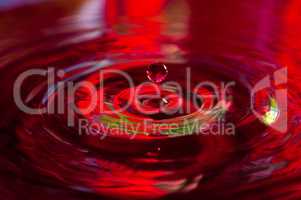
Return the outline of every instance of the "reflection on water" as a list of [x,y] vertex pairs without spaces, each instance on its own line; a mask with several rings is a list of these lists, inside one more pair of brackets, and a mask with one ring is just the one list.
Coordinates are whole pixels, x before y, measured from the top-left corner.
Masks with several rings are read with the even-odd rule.
[[[3,96],[0,100],[2,118],[0,122],[0,171],[0,189],[3,199],[45,199],[62,198],[66,199],[135,198],[197,199],[201,197],[208,199],[259,199],[263,196],[269,199],[301,199],[299,155],[301,151],[300,142],[300,65],[300,10],[301,4],[298,0],[284,1],[276,0],[223,2],[216,0],[154,0],[150,1],[122,0],[101,1],[97,0],[52,1],[32,1],[29,5],[14,1],[0,3],[0,86]],[[61,114],[27,115],[18,109],[13,99],[13,85],[18,75],[28,69],[52,67],[63,70],[64,74],[59,81],[78,81],[83,79],[94,84],[98,80],[94,74],[104,68],[121,69],[131,75],[137,84],[146,80],[145,67],[162,60],[168,67],[168,79],[177,81],[186,87],[185,70],[190,66],[192,86],[203,80],[219,83],[223,81],[232,81],[236,83],[232,93],[231,107],[226,109],[226,120],[236,124],[235,136],[210,136],[157,137],[145,136],[134,139],[111,137],[101,140],[90,135],[79,135],[77,129],[66,125],[66,116]],[[22,85],[22,95],[33,106],[41,106],[44,101],[51,102],[57,91],[46,91],[43,77],[32,77]],[[119,77],[109,77],[107,86],[98,90],[104,90],[106,95],[103,100],[115,109],[114,98],[123,97],[128,88]],[[250,88],[266,77],[274,76],[274,86],[258,93],[254,98],[254,107],[261,117],[254,115],[250,109]],[[283,93],[276,93],[287,87],[287,105],[287,131],[281,133],[275,129],[275,123],[284,113],[279,99],[285,100]],[[277,74],[284,75],[283,66],[288,68],[288,82],[277,85]],[[92,113],[80,116],[92,121],[99,120],[102,113]],[[82,105],[90,98],[83,92],[76,96]],[[213,119],[217,115],[209,115],[205,120]]]

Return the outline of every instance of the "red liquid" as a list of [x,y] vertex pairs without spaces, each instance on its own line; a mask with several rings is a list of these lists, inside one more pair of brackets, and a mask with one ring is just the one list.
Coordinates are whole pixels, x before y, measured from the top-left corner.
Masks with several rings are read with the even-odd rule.
[[167,66],[161,63],[155,63],[150,65],[149,65],[146,72],[149,80],[155,82],[155,83],[159,83],[165,80],[168,74]]
[[[45,3],[2,11],[0,62],[1,89],[3,96],[0,101],[0,105],[3,116],[0,125],[1,130],[0,187],[3,199],[49,199],[57,198],[64,199],[158,198],[171,199],[259,199],[262,195],[269,199],[300,199],[299,183],[300,171],[299,155],[300,151],[300,108],[298,52],[300,48],[298,38],[300,18],[298,12],[301,5],[297,1],[285,2],[268,1],[260,2],[246,2],[236,1],[230,6],[218,1],[181,1],[174,3],[159,0],[146,3],[127,1],[121,5],[116,1],[109,1],[103,5],[97,1],[80,1],[73,3]],[[98,72],[106,67],[110,69],[120,69],[133,77],[135,87],[147,80],[145,72],[150,63],[163,62],[168,68],[167,81],[177,81],[183,87],[184,95],[188,93],[187,79],[191,80],[191,88],[203,81],[210,81],[219,86],[224,82],[234,81],[235,85],[230,90],[231,104],[224,117],[225,122],[235,124],[235,135],[193,135],[176,137],[161,134],[139,135],[132,139],[128,136],[108,134],[104,139],[89,132],[80,132],[78,126],[80,119],[88,119],[89,123],[98,121],[103,111],[97,109],[85,114],[75,114],[74,126],[67,126],[68,115],[64,113],[29,115],[20,111],[13,99],[13,85],[18,75],[28,69],[53,67],[64,70],[64,76],[56,76],[55,83],[69,81],[74,83],[84,80],[98,86],[98,92],[105,89],[105,96],[98,101],[99,108],[106,99],[115,109],[126,101],[124,93],[129,87],[121,77],[109,74],[105,79],[105,87],[99,86]],[[281,133],[258,119],[250,109],[250,87],[266,76],[270,75],[286,65],[289,73],[287,131]],[[47,93],[44,76],[31,76],[22,87],[22,96],[33,107],[43,107],[48,102],[53,103],[58,98],[57,91]],[[136,110],[134,104],[121,114],[157,120],[186,116],[196,111],[193,107],[183,113],[164,115],[159,112],[145,115]],[[255,110],[265,114],[269,99],[281,86],[265,89],[255,96]],[[81,89],[76,93],[75,100],[80,108],[84,108],[92,99],[86,91]],[[199,105],[218,104],[214,98],[200,100]],[[23,17],[38,11],[44,11],[31,18]],[[210,90],[199,90],[200,94],[213,94]],[[190,104],[191,99],[183,98],[184,105]],[[187,66],[191,71],[191,78],[186,76]],[[65,93],[66,105],[69,95]],[[226,127],[214,127],[221,130]],[[34,24],[35,30],[29,29]]]

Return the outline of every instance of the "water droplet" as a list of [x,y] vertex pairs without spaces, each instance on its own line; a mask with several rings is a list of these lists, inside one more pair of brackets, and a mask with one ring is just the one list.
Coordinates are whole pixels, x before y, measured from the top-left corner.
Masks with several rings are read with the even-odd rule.
[[63,70],[59,70],[57,71],[57,75],[59,78],[63,78],[65,75],[65,71]]
[[155,63],[150,65],[149,65],[146,72],[149,80],[155,83],[160,83],[165,80],[168,74],[167,66],[162,63]]

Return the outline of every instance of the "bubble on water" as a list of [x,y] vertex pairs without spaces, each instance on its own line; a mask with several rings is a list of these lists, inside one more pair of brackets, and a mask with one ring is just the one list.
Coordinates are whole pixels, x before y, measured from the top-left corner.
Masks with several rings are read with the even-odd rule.
[[149,65],[146,71],[147,76],[149,80],[155,83],[160,83],[165,80],[168,74],[168,71],[166,65],[162,63],[154,63],[150,65]]

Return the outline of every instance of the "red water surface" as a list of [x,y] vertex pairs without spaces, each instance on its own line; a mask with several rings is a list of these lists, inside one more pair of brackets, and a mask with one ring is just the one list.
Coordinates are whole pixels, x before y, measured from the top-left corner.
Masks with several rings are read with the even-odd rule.
[[[300,60],[301,40],[300,15],[301,3],[297,0],[244,0],[223,1],[217,0],[155,0],[149,1],[127,0],[79,0],[69,1],[60,0],[56,1],[38,1],[31,4],[13,3],[0,8],[0,88],[2,95],[0,99],[0,108],[2,116],[0,122],[0,190],[2,199],[67,199],[157,199],[271,199],[296,200],[301,199],[300,128],[301,117],[300,102]],[[20,111],[13,99],[13,85],[18,75],[27,69],[54,67],[58,69],[69,69],[73,66],[93,60],[113,59],[125,62],[116,66],[129,72],[139,81],[146,78],[144,71],[137,67],[132,69],[132,63],[144,59],[151,60],[155,63],[163,58],[176,63],[170,63],[168,79],[182,80],[183,71],[187,66],[191,67],[193,80],[235,80],[237,84],[234,94],[234,105],[228,116],[229,120],[235,122],[238,128],[235,136],[193,136],[174,138],[147,138],[133,140],[109,137],[101,141],[89,136],[78,136],[77,130],[66,126],[63,115],[28,115]],[[282,67],[288,67],[288,82],[284,86],[288,91],[288,130],[284,133],[279,133],[256,119],[250,113],[249,99],[247,85],[252,85],[265,76],[270,75]],[[25,82],[22,95],[26,97],[34,91],[41,92],[37,88],[44,80],[40,77],[33,77]],[[123,86],[113,83],[111,91],[119,90]],[[82,71],[70,71],[70,77]],[[93,74],[84,79],[93,81]],[[32,106],[38,106],[35,101]]]

